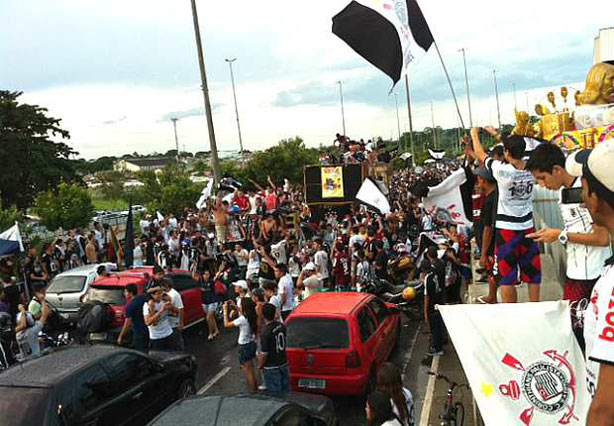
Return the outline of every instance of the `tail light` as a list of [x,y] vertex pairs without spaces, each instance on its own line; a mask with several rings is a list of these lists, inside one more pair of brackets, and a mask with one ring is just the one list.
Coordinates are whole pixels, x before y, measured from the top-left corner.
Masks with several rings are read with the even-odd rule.
[[361,360],[359,354],[355,351],[350,351],[346,356],[346,368],[357,368],[361,366]]

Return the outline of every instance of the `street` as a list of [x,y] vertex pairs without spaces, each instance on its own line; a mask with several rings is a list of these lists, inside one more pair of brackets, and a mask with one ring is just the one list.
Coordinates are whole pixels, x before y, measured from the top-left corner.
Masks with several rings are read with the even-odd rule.
[[[239,368],[237,357],[237,332],[233,330],[223,330],[219,338],[211,342],[206,341],[207,334],[204,325],[199,325],[193,329],[186,331],[184,335],[186,350],[196,357],[199,369],[197,388],[199,394],[210,395],[246,393],[245,381]],[[424,332],[424,324],[420,323],[410,322],[403,318],[404,323],[399,346],[393,352],[390,358],[403,372],[404,385],[413,392],[416,411],[416,419],[419,419],[428,379],[426,372],[428,368],[420,364],[428,348],[428,336]],[[365,396],[338,396],[332,398],[340,425],[361,425],[365,423]]]

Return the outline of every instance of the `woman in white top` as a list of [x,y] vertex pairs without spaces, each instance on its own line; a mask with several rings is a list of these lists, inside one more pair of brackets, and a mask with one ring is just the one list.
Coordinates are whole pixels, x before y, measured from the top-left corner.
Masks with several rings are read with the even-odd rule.
[[239,316],[232,322],[229,317],[229,310],[234,307],[232,301],[228,301],[223,305],[224,321],[225,328],[231,328],[235,327],[239,328],[238,347],[238,354],[239,362],[247,383],[249,392],[254,394],[257,390],[257,386],[253,362],[256,356],[256,347],[255,334],[257,331],[257,315],[254,302],[249,297],[241,298],[241,302],[238,308]]
[[413,398],[411,391],[402,385],[402,378],[398,368],[393,364],[389,362],[385,362],[378,368],[376,382],[376,390],[387,394],[392,405],[392,410],[401,422],[403,426],[414,426],[415,422],[415,418]]

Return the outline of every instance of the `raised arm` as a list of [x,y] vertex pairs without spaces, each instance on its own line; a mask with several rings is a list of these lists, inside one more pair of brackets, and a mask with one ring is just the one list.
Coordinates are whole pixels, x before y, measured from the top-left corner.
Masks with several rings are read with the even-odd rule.
[[473,127],[471,131],[471,135],[473,147],[474,154],[476,158],[481,162],[479,163],[484,163],[484,162],[488,156],[481,143],[479,137],[479,133],[480,127]]

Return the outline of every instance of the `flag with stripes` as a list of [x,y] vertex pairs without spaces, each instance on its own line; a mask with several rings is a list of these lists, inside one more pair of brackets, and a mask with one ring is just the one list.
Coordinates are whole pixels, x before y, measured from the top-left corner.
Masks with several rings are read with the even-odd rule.
[[431,158],[435,160],[440,160],[444,158],[445,154],[445,150],[440,150],[428,148],[428,151]]
[[428,25],[418,5],[416,0],[354,0],[333,18],[332,31],[360,55],[391,78],[394,86],[408,70],[409,65],[414,62],[430,48],[434,40]]

